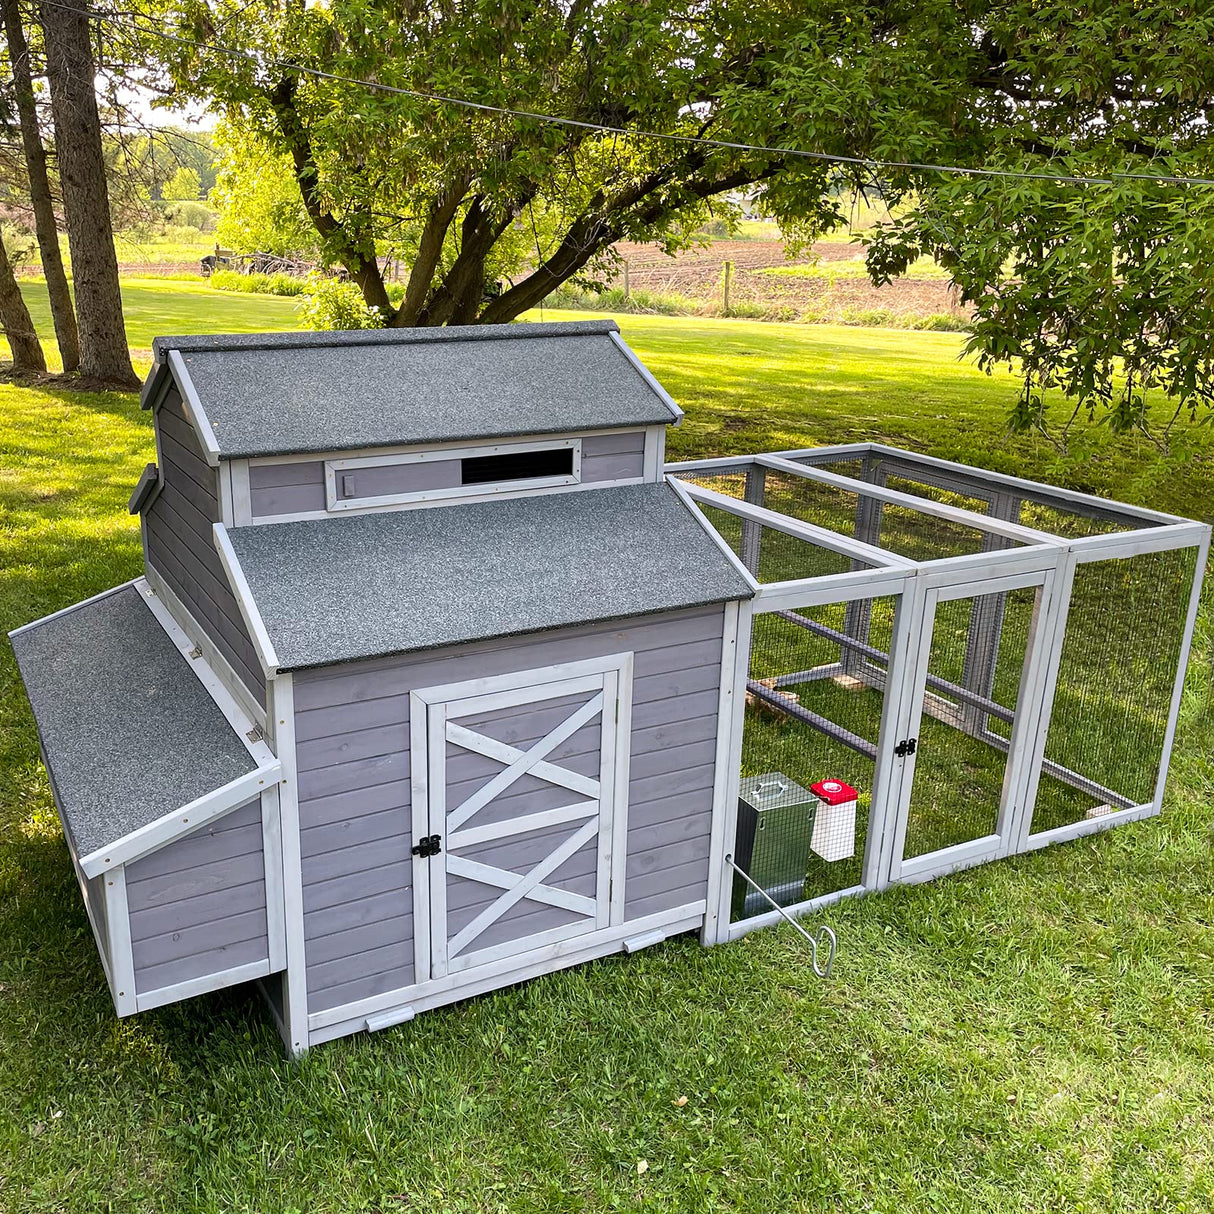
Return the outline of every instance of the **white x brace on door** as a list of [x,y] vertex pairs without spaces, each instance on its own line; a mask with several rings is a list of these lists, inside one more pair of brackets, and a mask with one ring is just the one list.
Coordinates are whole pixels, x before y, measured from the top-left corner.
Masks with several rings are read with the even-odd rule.
[[632,658],[626,653],[411,692],[414,885],[418,975],[437,978],[520,954],[548,948],[622,922]]

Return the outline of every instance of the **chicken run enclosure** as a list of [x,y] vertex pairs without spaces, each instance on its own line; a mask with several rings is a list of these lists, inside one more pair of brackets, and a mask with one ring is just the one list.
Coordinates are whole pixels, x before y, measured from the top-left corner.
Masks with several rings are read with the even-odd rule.
[[720,889],[720,915],[729,939],[777,920],[776,904],[794,914],[898,881],[916,881],[1158,813],[1210,537],[1205,525],[871,443],[735,458],[696,460],[667,467],[756,586],[754,599],[739,606],[731,769],[742,772],[736,822],[722,823],[734,877]]

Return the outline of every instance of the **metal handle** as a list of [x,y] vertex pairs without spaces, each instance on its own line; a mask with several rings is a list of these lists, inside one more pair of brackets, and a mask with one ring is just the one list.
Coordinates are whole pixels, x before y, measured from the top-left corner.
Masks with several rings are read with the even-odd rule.
[[759,781],[755,786],[755,792],[761,795],[770,788],[779,793],[786,791],[789,786],[780,780],[773,780],[769,782]]
[[[741,868],[734,861],[731,855],[727,855],[725,859],[732,869],[737,873],[770,904],[777,913],[808,941],[811,949],[811,965],[816,976],[825,979],[830,978],[837,947],[837,938],[830,926],[822,925],[815,934],[811,934],[799,923]],[[818,954],[820,949],[824,949],[826,953],[825,965],[820,967]]]

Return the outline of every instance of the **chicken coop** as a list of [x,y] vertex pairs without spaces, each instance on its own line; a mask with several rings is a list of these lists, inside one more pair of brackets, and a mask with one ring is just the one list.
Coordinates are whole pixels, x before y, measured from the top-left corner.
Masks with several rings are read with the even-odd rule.
[[159,338],[145,397],[157,450],[131,497],[146,557],[142,576],[10,634],[106,981],[120,1017],[254,981],[291,1053],[594,958],[646,948],[685,931],[715,945],[841,897],[917,880],[1158,813],[1210,533],[1202,524],[871,444],[666,465],[665,434],[682,412],[608,321],[406,331]]

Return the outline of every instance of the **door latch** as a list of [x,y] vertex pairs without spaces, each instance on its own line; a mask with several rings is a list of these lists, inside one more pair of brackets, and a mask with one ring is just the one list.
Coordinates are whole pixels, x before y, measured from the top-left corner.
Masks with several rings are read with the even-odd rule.
[[894,749],[894,754],[898,757],[904,757],[915,754],[917,747],[917,739],[911,738],[901,741]]
[[428,858],[441,853],[441,835],[433,834],[421,838],[418,844],[411,849],[413,855],[422,858]]

